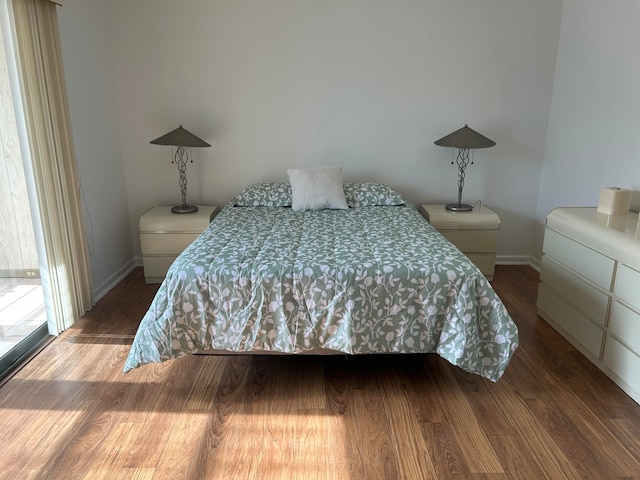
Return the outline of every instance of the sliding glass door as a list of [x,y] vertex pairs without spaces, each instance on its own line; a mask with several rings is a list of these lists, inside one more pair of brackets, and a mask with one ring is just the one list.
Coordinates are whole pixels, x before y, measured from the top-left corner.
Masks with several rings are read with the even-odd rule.
[[38,255],[38,240],[35,233],[28,185],[33,182],[29,170],[25,171],[20,141],[19,124],[17,119],[11,79],[13,57],[7,29],[6,4],[3,0],[0,45],[0,243],[0,379],[48,338],[47,319]]

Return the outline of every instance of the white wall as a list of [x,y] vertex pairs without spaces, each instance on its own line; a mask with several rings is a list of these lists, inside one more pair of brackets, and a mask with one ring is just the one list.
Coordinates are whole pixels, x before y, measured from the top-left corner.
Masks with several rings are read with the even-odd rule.
[[433,145],[433,141],[466,123],[497,142],[495,148],[476,151],[476,165],[469,167],[465,200],[483,199],[503,216],[499,254],[502,259],[540,257],[544,216],[556,206],[595,205],[601,187],[615,184],[640,191],[640,95],[640,65],[636,59],[640,36],[640,4],[635,0],[617,0],[615,8],[598,0],[487,0],[479,3],[462,0],[326,0],[211,1],[185,0],[67,0],[59,12],[63,50],[80,172],[93,225],[93,271],[95,283],[105,285],[139,253],[137,223],[140,214],[154,204],[178,201],[177,175],[167,150],[147,142],[181,124],[214,145],[196,152],[196,163],[189,166],[189,201],[223,204],[249,182],[285,178],[285,168],[295,165],[342,164],[348,180],[385,180],[414,202],[455,200],[455,169],[449,164],[450,152]]
[[[136,256],[140,254],[137,230],[139,215],[155,204],[169,204],[179,201],[177,173],[168,148],[148,144],[150,140],[182,125],[214,146],[196,151],[196,162],[188,167],[188,201],[223,205],[247,184],[265,180],[285,180],[288,166],[342,164],[347,181],[380,180],[392,185],[414,203],[455,200],[456,194],[456,169],[450,165],[451,151],[434,145],[435,140],[467,124],[497,142],[497,147],[475,152],[476,164],[469,167],[463,199],[472,202],[480,199],[502,215],[499,255],[504,259],[529,259],[535,245],[536,211],[561,14],[560,0],[486,0],[480,3],[467,0],[242,0],[136,0],[103,0],[110,14],[117,93],[118,110],[129,203],[129,218]],[[69,73],[70,81],[80,88],[91,88],[85,75]],[[64,10],[84,10],[77,0],[65,3]],[[74,31],[81,27],[66,22],[63,26]],[[109,63],[101,49],[99,61]],[[103,63],[97,68],[109,77]]]
[[108,2],[101,0],[65,0],[64,6],[58,9],[60,32],[72,127],[80,178],[84,196],[85,225],[87,233],[91,258],[91,269],[95,294],[98,299],[135,266],[133,252],[121,142],[110,38],[111,34],[109,23],[106,19]]
[[598,0],[564,0],[564,5],[555,78],[538,207],[539,228],[535,255],[540,257],[544,218],[551,209],[562,206],[597,206],[600,188],[614,185],[640,191],[640,62],[637,57],[640,44],[640,3],[636,0],[616,0],[615,4]]

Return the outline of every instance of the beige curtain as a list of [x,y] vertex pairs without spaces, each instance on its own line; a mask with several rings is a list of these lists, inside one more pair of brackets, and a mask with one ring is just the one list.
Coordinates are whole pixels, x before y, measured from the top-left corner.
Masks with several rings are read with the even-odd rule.
[[49,320],[49,331],[53,334],[58,334],[68,328],[90,308],[93,303],[88,253],[83,224],[80,199],[81,195],[69,118],[58,31],[56,4],[47,0],[13,0],[12,4],[17,52],[17,59],[28,138],[42,225],[52,304],[48,310],[53,312],[55,318]]

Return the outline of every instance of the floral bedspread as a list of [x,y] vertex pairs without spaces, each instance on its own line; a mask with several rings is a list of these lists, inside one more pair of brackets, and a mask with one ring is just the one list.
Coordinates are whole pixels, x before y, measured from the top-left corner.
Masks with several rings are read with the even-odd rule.
[[487,280],[473,264],[425,220],[413,206],[376,206],[334,210],[297,212],[281,207],[236,207],[228,204],[209,226],[174,262],[140,324],[124,367],[125,372],[151,362],[158,362],[212,349],[240,352],[264,351],[297,354],[320,348],[346,354],[433,352],[455,365],[494,381],[499,380],[518,345],[518,332],[505,307]]

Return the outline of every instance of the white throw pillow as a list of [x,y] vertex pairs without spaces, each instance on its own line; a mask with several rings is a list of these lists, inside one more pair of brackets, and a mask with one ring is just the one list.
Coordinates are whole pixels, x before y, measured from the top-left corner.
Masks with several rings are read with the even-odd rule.
[[343,187],[342,167],[336,166],[332,167],[313,167],[287,170],[290,182],[292,194],[292,210],[297,211],[331,209],[347,209],[348,207]]

